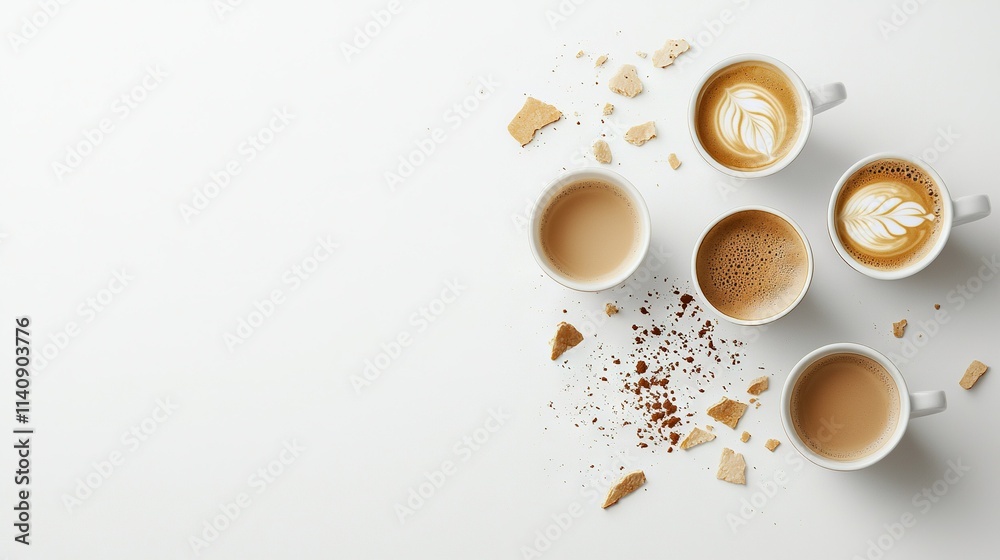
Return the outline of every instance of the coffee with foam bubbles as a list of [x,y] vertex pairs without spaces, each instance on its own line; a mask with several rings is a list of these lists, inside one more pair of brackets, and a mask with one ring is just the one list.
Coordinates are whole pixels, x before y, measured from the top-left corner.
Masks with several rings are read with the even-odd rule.
[[815,453],[832,460],[849,461],[865,458],[881,448],[894,436],[900,414],[900,396],[895,382],[890,373],[878,362],[866,356],[852,353],[840,353],[819,358],[805,369],[796,382],[791,394],[790,413],[793,426],[800,439]]
[[742,210],[724,218],[708,231],[698,249],[695,259],[697,282],[706,299],[720,312],[732,318],[748,321],[757,321],[771,318],[792,306],[807,287],[810,268],[809,255],[806,243],[792,224],[780,216],[763,210]]
[[695,122],[698,139],[712,158],[723,166],[739,171],[752,171],[766,168],[783,158],[797,142],[803,118],[799,95],[794,85],[783,72],[772,64],[758,61],[750,61],[731,65],[717,72],[707,80],[696,102]]
[[931,176],[917,164],[898,159],[881,159],[865,165],[850,177],[839,194],[835,207],[836,230],[839,240],[851,257],[863,265],[878,270],[898,270],[918,262],[934,247],[942,229],[942,207],[940,190]]

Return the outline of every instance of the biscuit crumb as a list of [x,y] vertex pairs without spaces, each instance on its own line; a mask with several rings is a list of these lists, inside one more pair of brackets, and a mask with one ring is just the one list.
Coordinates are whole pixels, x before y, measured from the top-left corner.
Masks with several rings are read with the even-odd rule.
[[903,319],[898,322],[893,322],[893,333],[896,338],[902,338],[904,335],[905,329],[907,325],[907,319]]
[[576,58],[580,58],[584,56],[584,51],[580,49],[576,55]]
[[735,452],[728,448],[724,448],[721,454],[719,468],[717,474],[717,479],[736,484],[746,484],[745,473],[746,464],[742,454]]
[[654,66],[660,68],[664,68],[672,64],[679,55],[685,52],[689,49],[689,44],[683,39],[678,40],[667,40],[663,48],[654,52],[652,60]]
[[612,162],[612,156],[610,148],[607,142],[603,140],[598,140],[594,142],[592,149],[594,156],[599,163],[608,164]]
[[724,397],[719,402],[709,408],[707,412],[711,417],[721,422],[734,429],[735,429],[739,421],[748,408],[747,404]]
[[606,508],[616,503],[623,497],[633,492],[646,482],[646,479],[643,471],[639,470],[626,475],[610,488],[604,503],[601,507]]
[[565,322],[559,323],[555,337],[551,341],[551,360],[555,360],[567,350],[579,344],[583,339],[582,334],[572,325]]
[[627,142],[636,146],[641,146],[649,140],[656,137],[656,130],[654,121],[650,121],[645,123],[631,127],[625,134],[625,139]]
[[702,430],[696,426],[681,442],[680,447],[683,451],[697,445],[711,441],[715,439],[717,436],[709,431]]
[[941,304],[934,304],[934,308],[935,310],[939,310],[941,306],[939,305]]
[[740,435],[740,440],[745,443],[749,441],[751,437],[751,436],[750,432],[745,431]]
[[780,441],[779,441],[775,439],[768,439],[765,444],[765,446],[769,451],[774,452],[775,449],[780,445]]
[[986,373],[989,368],[983,363],[977,360],[974,360],[967,369],[959,383],[961,387],[967,390],[971,389],[976,384],[980,377]]
[[[764,391],[768,389],[769,385],[769,378],[766,376],[762,376],[753,380],[747,390],[748,393],[754,395],[760,395]],[[755,402],[755,400],[751,398],[751,402]]]
[[667,160],[671,168],[674,170],[678,169],[681,165],[681,161],[678,158],[675,153],[669,153]]
[[647,53],[642,51],[636,51],[636,55],[640,57],[641,58],[645,58],[647,57]]
[[536,131],[549,124],[559,120],[563,114],[553,106],[540,101],[529,96],[520,110],[508,125],[508,131],[514,139],[524,146],[532,140]]
[[606,103],[603,109],[603,115],[608,116],[606,115],[611,115],[614,109],[614,105],[610,103]]
[[714,431],[714,426],[709,424],[707,424],[706,427],[707,430],[710,431]]
[[639,79],[636,67],[630,64],[624,64],[609,81],[609,88],[614,92],[629,97],[634,97],[643,91],[643,85]]
[[607,303],[605,307],[605,312],[607,316],[611,316],[618,313],[620,311],[619,310],[616,305],[615,305],[611,303]]
[[603,65],[608,59],[607,55],[601,55],[596,59],[595,63],[595,67],[599,67]]

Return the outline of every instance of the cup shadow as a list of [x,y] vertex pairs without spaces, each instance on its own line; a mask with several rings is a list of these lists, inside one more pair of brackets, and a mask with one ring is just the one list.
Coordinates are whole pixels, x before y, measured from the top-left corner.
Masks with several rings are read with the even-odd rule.
[[941,475],[941,464],[930,442],[926,441],[909,428],[895,449],[878,463],[860,471],[847,474],[857,478],[857,484],[851,487],[853,491],[866,495],[907,496]]

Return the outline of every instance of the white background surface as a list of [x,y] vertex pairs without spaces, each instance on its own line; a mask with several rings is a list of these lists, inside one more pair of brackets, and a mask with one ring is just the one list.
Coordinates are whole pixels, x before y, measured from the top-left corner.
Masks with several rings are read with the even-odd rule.
[[[984,557],[995,536],[997,446],[994,441],[997,381],[989,374],[969,393],[956,383],[972,358],[996,365],[1000,282],[979,283],[972,300],[956,293],[1000,250],[997,216],[959,228],[936,263],[911,279],[889,283],[864,278],[838,259],[823,220],[830,191],[844,169],[867,154],[887,150],[929,154],[956,196],[986,192],[998,200],[996,165],[998,16],[996,3],[894,2],[582,2],[553,27],[546,17],[560,2],[410,2],[350,61],[341,50],[386,2],[245,2],[221,18],[209,0],[71,2],[17,50],[8,41],[39,8],[33,0],[16,0],[2,8],[0,189],[0,318],[31,315],[36,353],[73,322],[80,330],[33,379],[32,546],[15,544],[8,507],[1,553],[10,558],[193,558],[192,535],[206,539],[205,558],[521,558],[540,541],[545,558],[617,557],[853,558],[909,511],[917,523],[897,539],[883,536],[884,558]],[[543,277],[531,259],[520,218],[545,182],[578,159],[601,132],[599,107],[611,100],[619,127],[655,119],[659,137],[639,149],[612,137],[613,168],[638,185],[652,210],[653,246],[670,255],[657,277],[687,283],[690,250],[703,225],[725,209],[746,204],[773,205],[801,223],[816,254],[816,276],[809,295],[793,313],[756,335],[721,324],[720,333],[757,339],[746,347],[748,371],[719,371],[739,391],[759,364],[771,374],[772,388],[741,423],[754,437],[744,445],[731,433],[687,453],[640,450],[626,431],[612,441],[574,423],[566,408],[580,393],[567,390],[596,344],[626,348],[635,312],[622,289],[596,295],[572,293]],[[761,445],[768,436],[782,439],[777,400],[785,373],[803,354],[825,343],[850,340],[902,355],[905,342],[891,337],[891,322],[906,316],[912,324],[905,340],[923,347],[901,367],[912,390],[945,389],[950,407],[943,415],[915,421],[897,451],[864,473],[835,473],[796,463],[788,442],[771,455]],[[850,96],[845,104],[816,118],[812,137],[799,158],[776,177],[733,184],[697,158],[684,121],[691,85],[715,61],[740,52],[767,52],[792,66],[809,85],[843,80]],[[609,300],[623,301],[623,313],[566,356],[576,369],[561,369],[548,360],[547,340],[560,319],[578,323]],[[527,94],[554,104],[567,116],[522,150],[505,130]],[[583,490],[619,473],[614,458],[624,454],[649,477],[646,487],[606,512]],[[79,167],[59,180],[51,166],[105,117],[115,126]],[[445,141],[393,191],[383,176],[437,127]],[[233,158],[243,170],[189,223],[179,210]],[[350,379],[402,332],[412,341],[371,384],[357,392]],[[276,288],[284,302],[232,353],[224,340]],[[446,460],[458,470],[401,524],[396,509]],[[661,71],[635,55],[682,36],[697,44],[676,66]],[[610,94],[605,81],[621,63],[636,63],[647,90],[633,100]],[[295,117],[252,162],[239,148],[283,107]],[[281,279],[327,236],[340,246],[296,289]],[[750,466],[746,488],[714,480],[722,446],[743,452]],[[168,74],[125,119],[113,104],[158,64]],[[971,468],[925,513],[911,498],[943,477],[951,460]],[[788,479],[735,530],[727,522],[780,468]],[[492,408],[510,417],[476,452],[459,454],[454,447],[484,425]],[[252,501],[220,534],[206,537],[204,527],[242,492]],[[133,279],[98,312],[85,311],[122,267]],[[582,511],[547,547],[538,538],[562,513]],[[5,503],[12,504],[14,455],[9,446],[2,459]],[[1,417],[13,428],[13,372],[7,371]],[[449,111],[479,90],[483,99],[457,123]],[[455,279],[464,290],[442,309],[433,301]],[[411,316],[432,304],[440,313],[423,331]],[[895,32],[879,30],[903,5],[912,12]],[[136,446],[121,436],[143,422],[153,432]],[[159,398],[177,405],[163,423],[150,419]],[[123,459],[106,478],[97,468],[117,451]],[[278,469],[286,441],[305,449]],[[936,302],[949,322],[924,329]],[[88,476],[101,484],[72,508],[66,497],[85,495]],[[257,470],[283,471],[262,489]],[[685,163],[674,173],[664,161],[671,151]],[[593,56],[609,53],[607,66],[594,70]]]

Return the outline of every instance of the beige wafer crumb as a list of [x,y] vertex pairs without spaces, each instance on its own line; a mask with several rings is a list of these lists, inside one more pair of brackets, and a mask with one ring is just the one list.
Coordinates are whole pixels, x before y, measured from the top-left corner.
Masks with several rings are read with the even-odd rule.
[[765,446],[768,450],[772,452],[780,445],[780,441],[779,441],[775,439],[769,439],[765,442]]
[[595,158],[599,163],[608,164],[612,162],[612,156],[610,148],[607,142],[603,140],[598,140],[594,142],[592,149]]
[[728,448],[724,448],[720,460],[719,468],[717,474],[717,479],[736,484],[746,484],[745,473],[746,464],[742,454],[735,452]]
[[715,439],[717,436],[709,431],[702,430],[696,426],[680,443],[680,449],[685,450],[697,445],[711,441]]
[[643,84],[639,79],[636,67],[630,64],[624,64],[609,81],[609,89],[614,92],[629,97],[634,97],[643,91]]
[[606,103],[603,109],[603,115],[608,116],[606,115],[611,115],[614,109],[614,105],[610,103]]
[[608,59],[609,58],[605,55],[601,55],[596,59],[595,63],[595,67],[599,67],[603,65]]
[[735,429],[740,419],[747,409],[748,405],[744,403],[730,399],[724,396],[719,402],[709,408],[707,412],[712,418],[717,420],[734,429]]
[[893,323],[893,333],[896,338],[902,338],[904,335],[905,329],[907,325],[907,319],[903,319]]
[[623,497],[633,492],[646,482],[646,479],[643,471],[639,470],[626,475],[610,488],[606,498],[601,508],[606,508],[616,503]]
[[967,390],[971,389],[974,386],[981,376],[985,374],[989,368],[983,363],[977,360],[974,360],[967,369],[959,383],[961,387]]
[[740,440],[745,443],[749,441],[751,437],[751,436],[750,432],[745,431],[740,435]]
[[553,106],[540,101],[529,96],[520,110],[508,125],[508,130],[512,137],[523,146],[532,140],[536,131],[549,124],[559,120],[563,114]]
[[558,325],[556,334],[551,342],[551,360],[555,360],[567,350],[579,344],[583,339],[583,335],[572,325],[566,322],[562,322]]
[[651,139],[656,137],[656,130],[654,121],[650,121],[645,123],[631,127],[625,134],[624,138],[628,142],[637,146],[641,146]]
[[[764,391],[768,389],[769,385],[769,380],[768,376],[762,376],[753,380],[749,386],[747,390],[748,393],[754,395],[760,395]],[[755,402],[752,398],[750,402]]]
[[618,313],[620,311],[619,310],[616,305],[615,305],[611,303],[607,303],[605,307],[605,312],[607,316],[611,316]]
[[681,166],[681,162],[678,158],[675,153],[670,153],[667,159],[669,164],[672,169],[676,170]]
[[580,49],[576,55],[576,58],[580,58],[584,56],[584,51]]
[[667,40],[664,47],[654,52],[652,60],[654,66],[660,68],[664,68],[672,64],[679,55],[685,52],[689,49],[689,44],[683,39],[678,40]]
[[647,57],[647,53],[642,51],[636,51],[636,55],[640,57],[641,58],[645,58]]

